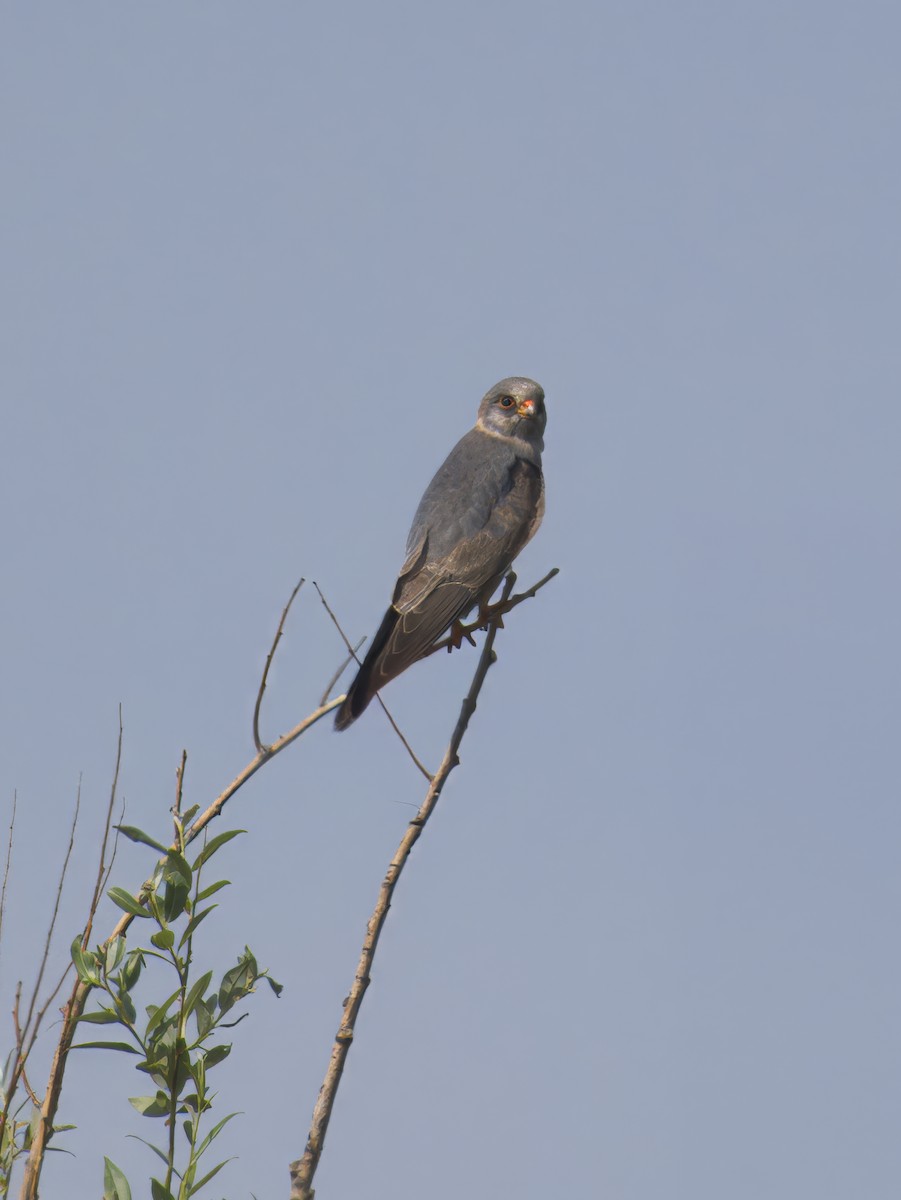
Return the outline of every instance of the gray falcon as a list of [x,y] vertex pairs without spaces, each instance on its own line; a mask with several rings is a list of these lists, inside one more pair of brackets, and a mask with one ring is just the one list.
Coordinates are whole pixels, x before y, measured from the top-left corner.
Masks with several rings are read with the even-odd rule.
[[516,556],[536,531],[544,512],[544,489],[541,460],[546,419],[543,388],[531,379],[512,376],[499,382],[482,398],[475,426],[457,443],[426,489],[415,515],[407,543],[407,557],[398,576],[392,602],[336,716],[335,728],[345,730],[365,709],[378,691],[428,652],[429,648],[479,603],[481,612]]

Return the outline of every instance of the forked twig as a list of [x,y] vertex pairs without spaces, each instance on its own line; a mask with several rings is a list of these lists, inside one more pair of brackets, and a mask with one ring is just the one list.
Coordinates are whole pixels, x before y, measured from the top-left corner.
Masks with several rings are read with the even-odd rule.
[[[376,697],[389,722],[414,763],[427,780],[431,781],[433,776],[422,763],[415,753],[379,694],[376,692]],[[314,585],[323,605],[350,653],[351,657],[359,664],[355,649],[351,645],[341,625],[315,580]]]
[[294,600],[305,582],[302,576],[293,590],[283,610],[272,645],[268,654],[262,675],[254,710],[253,719],[253,739],[258,754],[262,754],[266,749],[261,740],[259,732],[259,721],[262,702],[267,684],[269,670],[284,629],[285,622]]
[[[321,1157],[327,1130],[364,995],[370,983],[372,966],[380,935],[388,913],[396,886],[412,849],[418,840],[435,808],[449,774],[459,762],[458,751],[477,704],[478,697],[490,666],[496,661],[494,644],[504,604],[509,601],[516,578],[511,571],[506,578],[500,606],[488,622],[488,631],[471,684],[443,759],[431,781],[425,797],[416,815],[409,823],[382,882],[375,907],[367,925],[366,935],[350,992],[344,1002],[344,1012],[334,1041],[326,1074],[317,1099],[303,1157],[290,1165],[291,1183],[291,1200],[314,1200],[313,1179]],[[554,570],[521,598],[529,598],[554,575]]]

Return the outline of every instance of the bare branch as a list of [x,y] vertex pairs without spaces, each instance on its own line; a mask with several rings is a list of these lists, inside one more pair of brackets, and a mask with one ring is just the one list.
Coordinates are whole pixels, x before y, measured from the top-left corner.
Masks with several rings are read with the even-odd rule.
[[20,1200],[37,1200],[40,1175],[52,1129],[63,1081],[65,1064],[78,1021],[90,989],[76,979],[69,999],[63,1010],[62,1030],[55,1050],[50,1072],[47,1091],[37,1119],[34,1124],[34,1131],[29,1153],[26,1160],[24,1176],[20,1193]]
[[359,662],[357,655],[358,652],[366,640],[365,634],[352,649],[351,647],[348,655],[331,678],[320,700],[320,705],[327,703],[330,693],[340,677],[351,661]]
[[[91,989],[76,978],[68,1000],[63,1009],[62,1030],[55,1050],[43,1103],[37,1105],[40,1114],[34,1124],[33,1135],[20,1193],[21,1200],[37,1200],[40,1175],[52,1131],[60,1096],[67,1057],[79,1018]],[[81,945],[87,948],[94,919],[109,870],[105,862],[116,798],[121,762],[123,734],[122,710],[120,704],[116,758],[99,859],[98,870]],[[22,1061],[22,1070],[43,1018],[71,968],[69,963],[61,979],[39,1012],[30,1042]],[[80,803],[80,784],[78,798]]]
[[79,817],[81,798],[81,780],[79,780],[76,796],[76,803],[70,830],[69,840],[58,882],[54,906],[45,939],[44,947],[36,980],[31,992],[23,1030],[25,1040],[23,1044],[22,1055],[23,1066],[27,1059],[38,1033],[39,1025],[32,1020],[40,991],[50,952],[53,935],[60,907],[62,893],[69,864],[74,845],[75,835]]
[[[391,725],[413,762],[428,781],[432,780],[432,775],[418,758],[397,724],[392,715],[379,694],[376,692],[376,698]],[[330,607],[317,583],[313,582],[322,603],[354,660],[359,664],[359,660],[336,616]]]
[[255,705],[253,719],[253,734],[254,744],[258,754],[262,754],[266,748],[262,742],[259,731],[259,721],[262,702],[267,683],[269,670],[284,629],[285,622],[291,607],[306,579],[301,578],[295,587],[282,613],[273,642],[266,660]]
[[33,1091],[28,1080],[25,1068],[28,1053],[24,1048],[26,1036],[21,1024],[20,1013],[22,984],[19,980],[16,988],[13,1009],[13,1019],[16,1048],[16,1059],[13,1076],[17,1084],[20,1079],[36,1108],[40,1103]]
[[[176,817],[180,817],[183,794],[184,777],[185,773],[187,757],[187,751],[183,749],[181,761],[176,773],[176,796],[174,810]],[[178,834],[177,828],[174,834]]]
[[[303,1157],[290,1165],[291,1181],[291,1200],[314,1200],[313,1180],[323,1149],[325,1137],[364,995],[369,985],[374,957],[395,889],[410,853],[434,810],[449,774],[459,762],[458,751],[477,704],[478,697],[490,666],[496,661],[494,645],[501,614],[499,610],[488,621],[488,632],[469,691],[462,704],[460,714],[441,764],[431,781],[424,800],[415,817],[410,821],[381,885],[376,905],[367,925],[367,931],[351,989],[344,1003],[344,1012],[334,1041],[326,1074],[318,1096]],[[508,602],[516,579],[512,572],[506,577],[501,604]],[[530,590],[532,595],[547,580]]]
[[81,945],[86,948],[89,940],[94,918],[102,896],[104,883],[108,873],[105,863],[106,852],[112,827],[112,816],[115,805],[121,763],[123,736],[122,708],[120,703],[118,711],[118,723],[117,750],[109,801],[106,814],[98,866],[98,871]]
[[0,891],[0,949],[2,949],[2,934],[3,918],[5,910],[5,901],[11,865],[11,857],[17,808],[17,793],[14,789],[12,811],[8,833],[7,848],[2,887]]

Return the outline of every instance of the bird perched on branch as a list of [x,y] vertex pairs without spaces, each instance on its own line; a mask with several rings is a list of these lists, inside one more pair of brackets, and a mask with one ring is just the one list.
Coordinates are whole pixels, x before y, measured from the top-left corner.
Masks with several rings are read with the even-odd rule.
[[478,603],[479,615],[489,619],[488,601],[510,566],[537,529],[544,512],[544,488],[541,464],[546,417],[543,388],[531,379],[511,376],[494,385],[481,401],[475,426],[457,443],[426,489],[415,515],[407,543],[407,557],[399,573],[392,602],[336,715],[335,728],[345,730],[364,710],[379,690],[420,658],[448,631],[458,646],[462,631],[461,621]]

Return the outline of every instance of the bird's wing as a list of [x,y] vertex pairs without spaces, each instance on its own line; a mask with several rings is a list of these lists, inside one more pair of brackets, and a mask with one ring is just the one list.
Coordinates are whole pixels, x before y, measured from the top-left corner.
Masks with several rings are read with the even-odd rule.
[[408,555],[399,575],[392,602],[336,719],[336,727],[345,728],[363,711],[376,692],[423,656],[451,625],[466,614],[479,600],[487,601],[510,564],[536,530],[543,511],[543,482],[540,468],[532,462],[510,456],[499,469],[488,453],[483,464],[477,452],[462,463],[466,470],[455,470],[450,481],[439,472],[422,501],[408,543]]
[[483,526],[477,533],[461,538],[441,556],[433,556],[429,548],[430,536],[427,532],[419,546],[413,548],[398,580],[392,606],[399,616],[385,642],[376,672],[385,683],[417,660],[457,620],[466,614],[477,601],[488,598],[513,560],[532,535],[540,518],[542,483],[540,470],[530,463],[516,459],[509,473],[509,485],[490,510]]

